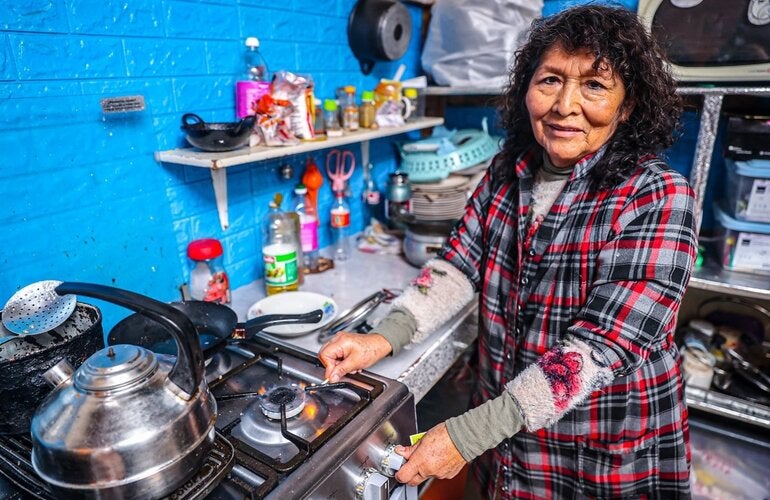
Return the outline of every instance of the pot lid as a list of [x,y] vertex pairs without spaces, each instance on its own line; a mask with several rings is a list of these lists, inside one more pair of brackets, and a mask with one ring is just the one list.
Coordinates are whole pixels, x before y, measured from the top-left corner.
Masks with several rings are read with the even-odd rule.
[[74,385],[81,390],[92,392],[106,391],[128,387],[146,379],[152,375],[158,368],[158,361],[153,352],[147,349],[133,345],[116,345],[108,347],[97,352],[87,359],[76,372],[74,378]]

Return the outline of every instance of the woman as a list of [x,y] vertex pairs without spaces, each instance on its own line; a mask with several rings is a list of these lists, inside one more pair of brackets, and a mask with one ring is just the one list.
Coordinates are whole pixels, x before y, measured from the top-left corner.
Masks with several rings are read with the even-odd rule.
[[676,316],[693,264],[697,249],[693,193],[686,180],[656,155],[672,144],[681,107],[662,54],[631,11],[618,8],[584,5],[535,22],[525,45],[519,50],[501,110],[507,136],[501,151],[469,201],[467,210],[438,257],[424,266],[420,279],[406,290],[373,335],[338,334],[318,353],[331,380],[368,366],[433,331],[479,293],[478,384],[473,409],[431,429],[417,445],[398,449],[409,460],[396,476],[399,481],[418,484],[429,477],[451,478],[473,459],[475,477],[488,498],[595,497],[673,497],[689,495],[688,431],[678,353],[673,338]]

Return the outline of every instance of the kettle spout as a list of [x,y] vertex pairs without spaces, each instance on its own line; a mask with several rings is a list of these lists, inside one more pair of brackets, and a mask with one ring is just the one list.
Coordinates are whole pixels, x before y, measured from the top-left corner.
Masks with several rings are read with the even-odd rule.
[[44,379],[55,388],[72,378],[74,371],[72,366],[65,357],[48,370],[43,375]]

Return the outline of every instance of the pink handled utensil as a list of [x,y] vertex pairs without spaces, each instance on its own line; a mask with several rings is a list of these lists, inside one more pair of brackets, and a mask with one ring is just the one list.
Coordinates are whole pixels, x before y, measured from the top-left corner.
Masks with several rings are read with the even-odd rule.
[[336,192],[344,191],[345,183],[352,175],[355,168],[355,157],[353,152],[334,149],[327,154],[326,161],[326,170],[329,177],[332,181],[332,190]]

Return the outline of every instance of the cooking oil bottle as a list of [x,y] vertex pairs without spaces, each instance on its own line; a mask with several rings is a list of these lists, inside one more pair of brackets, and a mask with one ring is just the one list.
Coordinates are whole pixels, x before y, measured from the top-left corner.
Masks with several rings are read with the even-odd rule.
[[263,231],[263,243],[262,247],[264,267],[264,278],[266,294],[271,295],[282,292],[299,290],[299,268],[298,264],[299,242],[296,232],[295,222],[287,214],[281,210],[282,195],[278,192],[269,205],[270,209],[266,218]]

